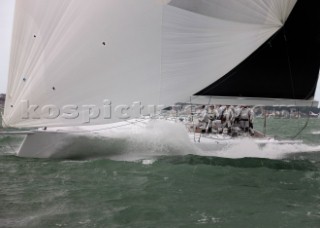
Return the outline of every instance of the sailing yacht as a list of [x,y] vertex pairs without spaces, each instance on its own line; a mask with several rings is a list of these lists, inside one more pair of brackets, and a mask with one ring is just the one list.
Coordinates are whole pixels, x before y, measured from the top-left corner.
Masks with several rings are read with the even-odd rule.
[[41,129],[27,135],[18,153],[18,156],[41,157],[50,146],[73,134],[86,132],[90,134],[111,127],[120,127],[123,123],[136,124],[138,116],[135,111],[141,111],[143,106],[152,112],[179,102],[188,102],[197,104],[298,105],[317,105],[313,98],[318,80],[320,61],[320,2],[316,0],[178,0],[76,0],[16,0],[7,96],[3,118],[4,126],[22,129]]

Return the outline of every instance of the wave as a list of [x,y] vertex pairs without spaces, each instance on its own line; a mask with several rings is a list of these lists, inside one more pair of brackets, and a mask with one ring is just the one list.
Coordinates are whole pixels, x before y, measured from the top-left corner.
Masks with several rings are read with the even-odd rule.
[[315,131],[311,131],[311,134],[314,135],[320,135],[320,131],[316,130]]
[[312,171],[319,170],[320,166],[320,162],[314,162],[307,160],[275,160],[263,158],[245,158],[235,159],[216,157],[208,157],[193,155],[188,155],[186,156],[160,157],[155,163],[168,163],[177,165],[178,164],[200,165],[221,166],[225,166],[241,168],[267,168],[279,170],[291,170],[308,171]]
[[212,156],[228,158],[235,158],[233,159],[249,157],[256,158],[281,159],[291,156],[295,154],[308,153],[318,151],[320,151],[320,145],[308,145],[301,142],[291,141],[286,140],[284,144],[280,141],[275,141],[263,143],[258,143],[251,139],[247,138],[247,139],[238,140],[234,143],[229,144],[218,150],[214,150],[210,148],[210,146],[203,149],[203,147],[197,151],[197,155],[206,156]]
[[0,154],[3,154],[8,155],[6,154],[12,155],[16,154],[18,151],[20,146],[23,139],[23,137],[21,136],[0,136]]

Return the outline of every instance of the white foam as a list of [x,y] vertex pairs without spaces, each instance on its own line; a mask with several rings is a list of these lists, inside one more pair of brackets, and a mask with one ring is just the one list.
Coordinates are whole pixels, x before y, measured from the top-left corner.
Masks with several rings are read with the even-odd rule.
[[304,144],[299,142],[285,143],[276,143],[274,142],[266,143],[262,146],[258,144],[258,143],[251,139],[244,139],[234,142],[236,143],[231,143],[218,150],[204,150],[198,149],[198,155],[205,156],[213,156],[229,158],[239,158],[250,157],[261,158],[276,159],[280,159],[285,158],[288,154],[301,153],[305,153],[317,151],[320,151],[320,145],[315,146]]
[[[112,157],[112,159],[121,160],[134,160],[160,156],[186,155],[187,154],[194,153],[195,149],[193,144],[190,141],[186,129],[182,124],[172,123],[167,121],[161,120],[157,120],[148,122],[145,126],[132,126],[126,130],[122,129],[120,131],[116,131],[112,133],[112,137],[121,138],[126,139],[126,151],[120,155],[116,155]],[[98,134],[101,137],[110,136],[110,132]]]
[[[132,121],[125,123],[121,123],[105,126],[86,127],[62,129],[58,128],[54,130],[55,133],[51,135],[50,141],[55,141],[59,138],[59,142],[52,142],[53,148],[48,152],[46,147],[45,153],[42,147],[38,149],[42,154],[36,154],[32,149],[32,156],[62,158],[91,158],[104,157],[109,159],[125,161],[145,161],[143,164],[149,163],[153,159],[160,156],[184,155],[194,153],[195,149],[188,137],[187,131],[184,125],[163,120],[149,120],[147,121]],[[57,137],[62,134],[64,138]],[[64,142],[63,146],[60,141]],[[42,133],[47,135],[47,132]],[[53,130],[51,127],[50,132]]]

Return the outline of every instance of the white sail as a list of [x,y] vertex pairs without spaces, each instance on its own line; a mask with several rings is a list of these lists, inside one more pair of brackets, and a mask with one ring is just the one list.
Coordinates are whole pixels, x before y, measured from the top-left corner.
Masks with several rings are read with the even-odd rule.
[[276,22],[272,24],[261,22],[262,24],[242,23],[231,20],[223,20],[219,18],[205,16],[170,6],[166,6],[164,14],[163,31],[162,85],[161,92],[164,100],[174,97],[179,101],[185,101],[188,94],[194,94],[217,80],[231,70],[245,59],[276,32],[282,26]]
[[[112,111],[111,117],[106,113],[111,101],[113,110],[118,105],[131,105],[135,102],[140,102],[144,105],[170,105],[176,102],[187,102],[191,96],[220,78],[244,60],[280,29],[294,7],[296,0],[231,0],[227,1],[209,0],[175,0],[169,1],[151,0],[49,0],[16,0],[16,6],[9,78],[4,119],[6,125],[16,127],[64,126],[88,124],[87,115],[90,115],[90,124],[100,124],[121,121]],[[74,116],[75,110],[80,115]],[[99,114],[95,108],[99,108]]]

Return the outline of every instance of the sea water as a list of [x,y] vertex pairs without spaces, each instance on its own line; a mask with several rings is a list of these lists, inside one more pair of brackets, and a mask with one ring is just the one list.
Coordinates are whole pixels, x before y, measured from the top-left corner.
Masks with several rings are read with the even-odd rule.
[[[20,158],[14,155],[23,137],[15,136],[0,136],[0,227],[178,227],[267,227],[297,227],[316,228],[320,227],[320,153],[320,120],[311,118],[305,128],[306,119],[267,119],[267,133],[286,140],[302,140],[302,143],[292,143],[257,145],[249,140],[243,140],[239,144],[216,150],[216,149],[202,151],[191,142],[182,129],[156,123],[145,128],[136,134],[132,133],[123,138],[91,138],[89,143],[82,137],[79,141],[79,146],[75,145],[71,154],[67,151],[60,152],[59,156],[43,159]],[[255,127],[259,130],[263,130],[263,120],[256,120]],[[98,150],[94,157],[85,156]],[[297,135],[301,129],[305,129],[301,133]],[[108,141],[107,147],[104,141]]]

